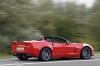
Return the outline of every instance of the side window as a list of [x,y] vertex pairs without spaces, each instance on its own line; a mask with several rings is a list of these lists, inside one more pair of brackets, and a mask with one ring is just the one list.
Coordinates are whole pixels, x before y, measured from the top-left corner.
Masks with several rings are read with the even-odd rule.
[[52,39],[53,42],[62,43],[66,43],[66,41],[60,38],[55,37],[53,38]]
[[44,38],[44,39],[49,42],[52,42],[51,38],[47,37]]

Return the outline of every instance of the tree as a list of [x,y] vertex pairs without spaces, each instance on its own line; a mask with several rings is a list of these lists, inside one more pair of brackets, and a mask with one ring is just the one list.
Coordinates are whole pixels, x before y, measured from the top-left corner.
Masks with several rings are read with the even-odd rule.
[[[18,41],[21,40],[19,41],[31,39],[37,36],[41,35],[38,30],[37,30],[33,27],[32,27],[31,23],[34,22],[34,12],[33,14],[34,10],[33,4],[32,2],[34,1],[30,0],[0,0],[0,36],[1,40],[0,41],[0,45],[3,45],[0,47],[1,49],[3,48],[7,48],[9,46],[10,48],[11,41],[16,41],[14,40]],[[3,51],[5,51],[4,49]]]
[[[94,37],[94,39],[97,44],[96,45],[97,50],[96,48],[96,50],[100,51],[100,47],[99,49],[100,43],[99,45],[100,41],[100,21],[99,23],[100,19],[100,6],[99,8],[100,4],[100,0],[96,0],[93,7],[91,9],[91,17],[89,22],[91,26],[90,28],[91,32]],[[96,41],[97,41],[98,42],[96,42]]]
[[33,23],[33,27],[35,24],[35,28],[39,30],[42,34],[44,36],[50,35],[54,35],[54,29],[55,29],[52,23],[52,21],[54,17],[54,15],[55,15],[53,10],[54,8],[54,6],[52,0],[39,0],[37,4],[36,3],[34,10],[35,8],[35,23]]

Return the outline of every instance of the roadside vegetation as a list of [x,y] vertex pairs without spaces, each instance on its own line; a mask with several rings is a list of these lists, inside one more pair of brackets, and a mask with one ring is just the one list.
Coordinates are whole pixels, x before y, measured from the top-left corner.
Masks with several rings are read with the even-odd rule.
[[[7,53],[8,55],[8,57],[13,57],[9,55],[10,53],[11,55],[11,48],[10,50],[11,42],[13,41],[17,41],[30,40],[37,37],[42,36],[51,36],[55,35],[57,36],[61,36],[73,42],[84,42],[90,44],[94,47],[96,52],[100,52],[100,16],[100,0],[95,0],[95,2],[93,6],[91,7],[86,7],[86,6],[82,4],[79,5],[74,2],[70,1],[72,2],[60,3],[55,3],[51,0],[40,0],[36,1],[32,0],[0,0],[0,56],[5,57]],[[6,53],[3,56],[2,52]]]
[[13,56],[13,55],[5,53],[1,53],[3,54],[0,54],[0,59],[6,59],[13,58],[17,58]]

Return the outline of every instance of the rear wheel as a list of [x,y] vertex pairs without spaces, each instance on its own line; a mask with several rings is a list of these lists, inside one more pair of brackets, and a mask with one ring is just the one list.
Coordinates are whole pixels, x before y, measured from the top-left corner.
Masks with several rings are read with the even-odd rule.
[[28,57],[25,55],[17,55],[17,58],[20,60],[28,60]]
[[81,52],[80,58],[83,59],[87,59],[91,58],[91,49],[88,47],[84,47]]
[[39,57],[37,58],[41,61],[49,61],[51,57],[51,50],[48,48],[43,48],[40,53]]

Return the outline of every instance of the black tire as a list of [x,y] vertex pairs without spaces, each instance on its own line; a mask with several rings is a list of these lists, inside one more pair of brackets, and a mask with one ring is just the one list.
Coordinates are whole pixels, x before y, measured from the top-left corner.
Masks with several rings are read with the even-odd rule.
[[39,58],[38,56],[38,60],[43,61],[49,61],[51,58],[51,50],[48,48],[43,48],[40,53]]
[[17,58],[20,60],[28,60],[28,57],[25,55],[17,55]]
[[80,57],[82,59],[87,59],[91,58],[91,49],[88,47],[84,47],[81,52]]

